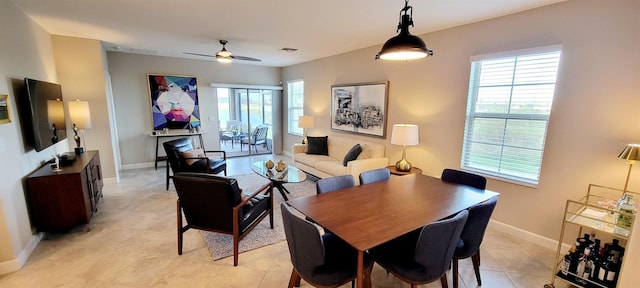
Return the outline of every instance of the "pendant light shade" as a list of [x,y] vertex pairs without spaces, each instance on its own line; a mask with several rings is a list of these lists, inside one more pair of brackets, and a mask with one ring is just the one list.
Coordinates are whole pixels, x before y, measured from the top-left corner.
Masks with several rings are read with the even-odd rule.
[[408,5],[408,0],[405,0],[405,7],[400,12],[400,21],[397,30],[400,31],[398,35],[393,37],[386,41],[381,50],[376,56],[375,59],[390,60],[412,60],[424,58],[433,55],[433,51],[428,49],[422,39],[409,33],[409,26],[413,26],[412,13],[412,7]]

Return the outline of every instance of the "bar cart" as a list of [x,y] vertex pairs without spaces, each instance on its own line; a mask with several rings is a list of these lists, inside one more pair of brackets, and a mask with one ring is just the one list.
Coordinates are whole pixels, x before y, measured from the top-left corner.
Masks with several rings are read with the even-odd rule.
[[[555,281],[560,280],[576,287],[591,288],[606,288],[617,287],[617,283],[604,283],[589,277],[584,277],[575,273],[562,270],[561,266],[564,260],[562,253],[565,234],[569,224],[577,226],[579,236],[587,232],[594,233],[602,237],[606,237],[609,239],[617,239],[623,246],[628,247],[632,232],[633,224],[635,220],[635,214],[627,214],[616,210],[617,201],[623,194],[623,190],[594,184],[589,184],[587,194],[579,200],[567,200],[555,260],[555,264],[552,272],[551,283],[544,285],[544,288],[555,288]],[[616,218],[621,213],[630,218],[631,224],[629,228],[622,228],[616,225]],[[626,193],[633,196],[636,201],[640,200],[640,193],[628,191]],[[624,257],[622,257],[619,264],[620,272],[624,266]]]

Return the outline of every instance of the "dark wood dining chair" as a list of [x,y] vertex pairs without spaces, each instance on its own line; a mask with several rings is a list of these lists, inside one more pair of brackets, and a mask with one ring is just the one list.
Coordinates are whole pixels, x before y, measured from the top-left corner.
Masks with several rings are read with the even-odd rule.
[[363,185],[381,181],[389,180],[390,178],[390,171],[389,169],[385,167],[386,168],[382,168],[370,170],[362,172],[359,176],[360,185]]
[[[357,275],[357,264],[358,252],[343,240],[331,233],[325,233],[321,235],[316,226],[310,222],[294,215],[286,204],[282,202],[281,209],[285,233],[293,267],[288,287],[300,287],[301,278],[315,287],[338,287],[355,279]],[[373,261],[365,253],[364,262],[364,287],[371,287],[371,281],[370,277]]]
[[[174,183],[178,195],[177,208],[178,255],[182,255],[183,233],[192,228],[207,231],[233,235],[233,248],[234,266],[238,265],[239,242],[259,224],[265,217],[269,216],[270,228],[274,229],[273,218],[273,198],[264,194],[272,195],[272,184],[268,183],[254,191],[244,191],[245,195],[249,193],[246,199],[242,200],[241,193],[243,193],[239,187],[236,179],[201,173],[180,172],[174,176]],[[182,224],[183,213],[186,220],[186,226]]]
[[486,178],[482,176],[475,174],[459,170],[451,169],[446,168],[442,171],[441,180],[447,182],[455,183],[469,186],[474,187],[480,189],[486,189]]
[[422,228],[409,233],[369,250],[370,254],[374,261],[400,279],[411,284],[412,288],[418,287],[417,285],[429,283],[440,279],[443,288],[448,288],[446,273],[450,266],[455,248],[468,216],[468,211],[464,210],[453,217],[441,220],[428,224]]
[[497,204],[497,197],[493,197],[493,198],[469,208],[469,215],[460,237],[460,240],[457,242],[453,257],[453,284],[454,288],[458,288],[458,260],[471,257],[478,286],[482,285],[479,268],[480,266],[480,248],[488,223]]

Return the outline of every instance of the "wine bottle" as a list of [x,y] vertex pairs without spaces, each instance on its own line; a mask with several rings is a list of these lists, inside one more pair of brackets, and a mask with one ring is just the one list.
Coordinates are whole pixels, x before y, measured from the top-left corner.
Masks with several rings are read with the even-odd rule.
[[619,264],[624,254],[625,248],[620,245],[619,244],[619,240],[617,239],[613,239],[611,243],[606,243],[605,246],[605,253],[608,254],[612,254],[612,259],[611,261],[615,264]]
[[593,281],[597,280],[598,271],[600,267],[600,256],[601,250],[600,243],[600,239],[596,239],[595,238],[593,247],[591,248],[591,252],[589,256],[589,265],[591,268],[590,274],[589,275],[589,279]]

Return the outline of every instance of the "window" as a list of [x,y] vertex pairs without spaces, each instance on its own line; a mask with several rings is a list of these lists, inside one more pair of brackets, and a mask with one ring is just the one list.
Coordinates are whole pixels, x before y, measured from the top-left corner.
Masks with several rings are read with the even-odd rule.
[[550,46],[523,51],[509,52],[510,55],[489,55],[472,57],[468,101],[461,166],[464,169],[499,178],[531,185],[538,185],[549,117],[553,98],[561,47],[557,46]]
[[287,83],[288,101],[288,105],[289,109],[288,114],[288,133],[303,136],[303,129],[298,127],[298,117],[304,115],[304,81],[300,80],[295,81],[291,81]]

